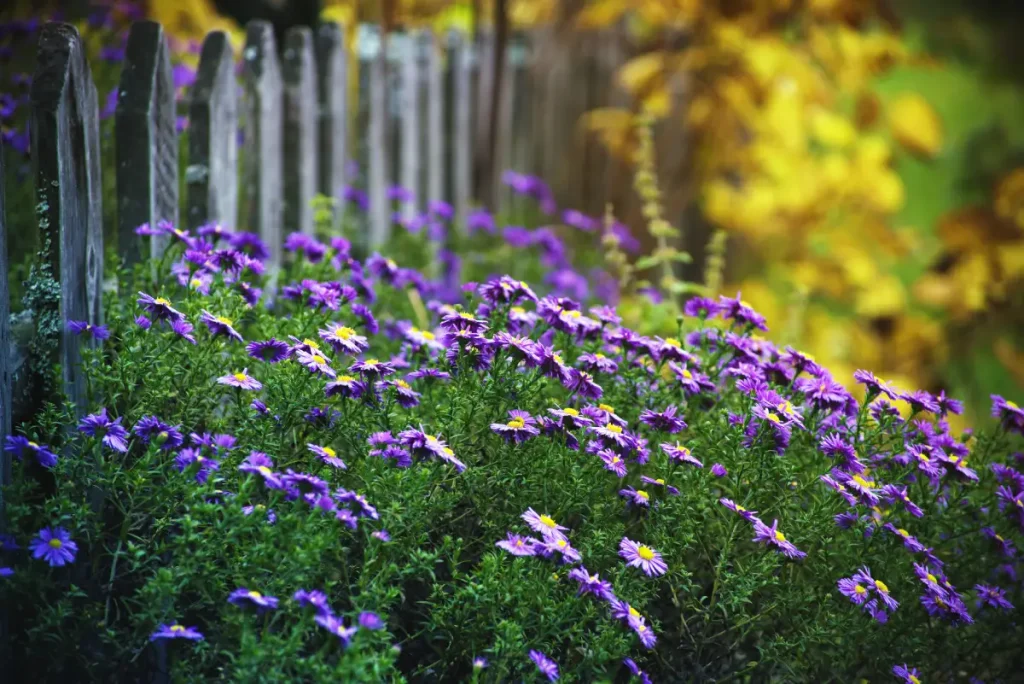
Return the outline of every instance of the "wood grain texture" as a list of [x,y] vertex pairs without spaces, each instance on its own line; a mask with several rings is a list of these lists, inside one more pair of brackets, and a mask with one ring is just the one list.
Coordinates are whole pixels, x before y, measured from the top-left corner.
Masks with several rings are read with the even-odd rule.
[[447,201],[452,200],[447,194],[445,155],[445,86],[439,42],[435,33],[427,31],[422,34],[421,48],[425,61],[426,97],[427,101],[426,150],[426,197],[428,201],[442,200]]
[[244,119],[243,182],[244,212],[247,230],[257,232],[266,245],[269,253],[268,266],[274,272],[280,267],[282,252],[283,164],[283,119],[282,115],[283,85],[272,24],[265,21],[252,21],[247,26],[242,70]]
[[369,231],[367,242],[370,249],[378,249],[390,238],[391,218],[387,198],[387,186],[390,176],[390,158],[388,152],[386,128],[388,123],[387,96],[387,46],[386,35],[381,33],[379,41],[379,49],[369,65],[369,115],[367,140],[368,146]]
[[62,369],[63,389],[80,416],[86,409],[86,383],[81,367],[81,348],[89,343],[89,336],[75,336],[68,330],[68,321],[101,322],[100,295],[102,268],[102,217],[99,153],[98,100],[77,30],[69,25],[49,22],[41,31],[38,45],[37,64],[31,91],[31,132],[42,262],[37,287],[51,292],[33,313],[39,337],[57,339],[57,359]]
[[472,56],[465,38],[462,34],[453,32],[450,36],[449,49],[450,58],[453,62],[454,80],[453,94],[454,124],[450,141],[454,175],[454,203],[457,216],[464,217],[468,214],[473,195],[473,152],[476,131],[473,118]]
[[284,217],[283,230],[287,232],[298,231],[311,236],[314,232],[314,217],[313,200],[317,191],[319,166],[318,155],[318,83],[312,31],[307,27],[293,27],[286,32],[283,57],[284,109]]
[[403,217],[411,219],[419,213],[422,207],[423,193],[420,181],[421,167],[421,146],[423,141],[420,112],[421,74],[419,48],[419,32],[408,32],[403,38],[403,48],[401,52],[400,83],[401,146],[400,165],[400,184],[412,194],[412,199],[402,205],[401,210]]
[[316,37],[318,95],[319,155],[319,172],[318,187],[321,194],[334,198],[340,204],[334,214],[339,220],[334,227],[336,231],[340,229],[341,203],[343,199],[343,187],[345,183],[345,165],[347,161],[347,95],[348,85],[347,56],[342,29],[335,23],[327,23],[318,27]]
[[192,88],[189,112],[189,162],[185,176],[188,193],[187,202],[187,219],[189,228],[194,229],[208,223],[219,223],[230,229],[236,229],[238,218],[238,151],[237,147],[238,109],[233,52],[226,32],[216,31],[207,35],[202,46],[195,84]]
[[178,226],[178,140],[175,128],[175,107],[173,81],[167,41],[161,26],[151,20],[133,23],[129,33],[115,112],[115,139],[118,233],[118,250],[126,264],[133,265],[147,257],[158,258],[166,247],[168,236],[164,235],[146,238],[135,235],[135,229],[144,223],[154,227],[163,220]]

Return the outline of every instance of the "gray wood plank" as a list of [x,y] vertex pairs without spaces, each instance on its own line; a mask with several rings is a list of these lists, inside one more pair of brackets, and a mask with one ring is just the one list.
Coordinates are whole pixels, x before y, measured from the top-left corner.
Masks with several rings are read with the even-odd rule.
[[319,193],[335,199],[338,204],[334,213],[337,220],[334,226],[335,231],[340,230],[347,149],[347,55],[342,28],[336,23],[327,23],[318,27],[316,37],[319,114]]
[[[101,324],[100,295],[102,268],[101,190],[99,172],[98,100],[77,30],[67,24],[47,23],[40,33],[36,68],[31,91],[31,127],[34,173],[36,185],[41,264],[37,264],[33,284],[38,294],[33,316],[37,326],[36,352],[43,355],[54,353],[62,369],[63,390],[80,416],[86,411],[86,382],[81,367],[81,348],[91,343],[89,336],[76,336],[67,328],[69,320]],[[45,376],[31,379],[45,385]],[[30,368],[43,368],[38,362]]]
[[423,32],[422,48],[425,59],[427,111],[426,172],[426,196],[428,201],[450,201],[446,194],[445,139],[445,93],[444,74],[442,70],[440,47],[437,35],[431,31]]
[[379,39],[379,49],[369,65],[369,80],[368,165],[369,224],[368,245],[370,249],[379,249],[390,237],[391,223],[390,208],[387,199],[387,185],[391,176],[386,132],[389,116],[387,105],[387,36],[381,32]]
[[423,193],[420,182],[421,164],[420,148],[423,140],[421,128],[420,106],[421,76],[419,48],[420,36],[418,32],[409,32],[404,37],[401,55],[400,88],[401,135],[400,184],[412,194],[412,200],[403,204],[401,209],[403,217],[412,218],[418,214],[422,206]]
[[461,33],[453,32],[449,39],[449,58],[453,61],[454,79],[452,107],[454,111],[454,124],[450,141],[453,160],[454,180],[454,206],[461,225],[470,209],[473,193],[473,156],[475,133],[473,118],[472,56],[465,37]]
[[297,231],[310,235],[314,234],[313,202],[317,189],[318,163],[317,126],[317,78],[312,31],[307,27],[292,27],[285,35],[283,59],[284,103],[284,216],[283,231],[288,232]]
[[154,227],[162,220],[178,226],[178,140],[175,128],[176,115],[172,74],[167,41],[161,25],[150,20],[133,23],[129,33],[115,112],[115,138],[118,232],[118,250],[127,265],[136,264],[146,257],[158,258],[166,247],[168,236],[164,235],[146,238],[135,235],[135,230],[144,223]]
[[192,88],[189,112],[189,163],[185,175],[188,192],[187,217],[189,228],[194,229],[207,223],[220,223],[233,230],[238,224],[238,154],[237,145],[238,111],[233,52],[227,34],[221,31],[214,31],[207,35],[202,46],[195,84]]
[[283,246],[282,230],[283,188],[283,85],[272,24],[255,19],[247,24],[242,73],[244,121],[243,182],[244,212],[247,228],[258,233],[266,244],[269,254],[268,265],[273,271],[280,266]]

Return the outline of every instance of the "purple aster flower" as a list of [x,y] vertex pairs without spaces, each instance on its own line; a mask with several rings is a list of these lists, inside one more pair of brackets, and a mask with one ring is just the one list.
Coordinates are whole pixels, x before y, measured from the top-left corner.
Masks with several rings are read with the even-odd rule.
[[404,408],[411,408],[416,406],[420,403],[421,393],[413,390],[409,383],[401,379],[397,379],[378,382],[376,386],[379,390],[389,387],[394,389],[397,403]]
[[1001,554],[1008,558],[1014,558],[1016,555],[1016,550],[1013,542],[1005,538],[999,534],[991,527],[985,527],[981,529],[982,534],[992,539],[998,550]]
[[757,515],[757,511],[753,511],[749,510],[727,498],[719,498],[719,503],[728,509],[738,514],[749,522],[753,522],[758,520]]
[[538,514],[532,507],[520,516],[530,528],[539,533],[546,539],[565,539],[563,532],[568,531],[568,528],[558,525],[552,517],[546,514]]
[[140,315],[135,318],[135,322],[138,326],[144,330],[147,330],[151,327],[152,323],[149,318],[143,315]]
[[346,398],[358,398],[366,391],[367,387],[366,383],[352,376],[346,375],[336,376],[335,380],[327,384],[325,388],[325,393],[327,397],[339,396]]
[[194,641],[201,641],[205,637],[194,627],[186,627],[176,623],[171,624],[160,624],[157,629],[149,637],[150,641],[166,639],[186,639]]
[[701,468],[703,467],[702,462],[693,456],[689,448],[683,446],[677,442],[676,444],[661,443],[660,447],[664,453],[668,455],[670,459],[685,464],[689,464]]
[[5,439],[4,451],[12,454],[20,460],[26,452],[30,453],[35,456],[38,463],[45,468],[52,468],[57,462],[58,458],[47,445],[41,445],[22,436],[9,435]]
[[538,541],[532,538],[526,537],[509,532],[506,539],[496,542],[496,546],[515,556],[531,556],[536,555],[536,545]]
[[282,480],[288,493],[288,498],[294,500],[300,495],[329,496],[329,486],[325,481],[313,475],[306,473],[295,473],[290,467],[282,477]]
[[534,662],[541,674],[545,676],[551,682],[558,680],[559,676],[558,666],[553,660],[543,653],[537,650],[529,650],[529,658]]
[[495,234],[496,225],[493,217],[486,209],[477,209],[468,213],[465,220],[467,233],[471,235],[477,231],[481,230],[491,235]]
[[327,614],[317,615],[314,619],[316,623],[337,637],[346,649],[350,643],[352,638],[358,630],[356,626],[346,627],[341,619],[333,615]]
[[560,554],[563,563],[575,563],[581,560],[581,555],[566,539],[550,537],[542,540],[534,546],[537,553],[546,557],[550,557],[556,554]]
[[503,275],[499,278],[491,280],[479,286],[478,291],[482,298],[491,305],[500,303],[517,304],[525,300],[537,302],[538,298],[534,291],[524,282],[513,278],[507,275]]
[[217,336],[224,336],[240,342],[244,341],[241,335],[234,329],[232,320],[222,316],[215,316],[204,309],[200,321],[207,326],[212,335]]
[[603,394],[603,388],[596,383],[592,375],[586,371],[573,368],[569,370],[569,377],[564,383],[565,387],[573,393],[589,399],[600,399]]
[[748,304],[741,299],[741,295],[738,292],[736,297],[731,299],[721,295],[719,299],[720,311],[723,318],[764,331],[768,330],[765,317],[758,313]]
[[901,665],[894,665],[892,668],[892,673],[896,676],[902,679],[905,684],[921,684],[920,673],[916,668],[910,668],[905,664]]
[[802,558],[807,554],[799,550],[792,543],[788,541],[783,533],[778,530],[778,522],[776,519],[770,527],[759,520],[752,520],[754,526],[755,536],[751,541],[763,543],[790,558]]
[[883,486],[880,493],[883,499],[890,505],[898,501],[902,502],[907,511],[913,516],[919,518],[923,516],[923,511],[908,496],[906,487],[902,487],[892,484],[888,484]]
[[687,424],[681,417],[676,415],[678,409],[675,405],[671,405],[659,413],[649,409],[644,410],[639,417],[639,420],[654,429],[673,434],[687,428]]
[[371,536],[384,542],[387,542],[391,540],[391,537],[387,530],[382,529],[372,532]]
[[619,496],[627,499],[627,505],[631,504],[640,507],[650,507],[650,495],[647,491],[641,490],[636,490],[632,487],[628,487],[619,491]]
[[284,484],[279,474],[273,471],[274,463],[265,453],[252,451],[243,463],[238,466],[238,470],[242,472],[253,473],[259,474],[263,479],[267,487],[273,489],[284,489]]
[[175,458],[175,465],[178,471],[183,473],[191,467],[197,465],[195,472],[195,478],[196,482],[203,484],[207,481],[211,472],[219,470],[220,464],[218,461],[204,457],[199,449],[195,448],[186,448],[181,450]]
[[705,391],[710,392],[715,390],[715,384],[704,374],[694,368],[670,362],[668,366],[688,394],[695,395]]
[[312,608],[320,615],[327,615],[331,614],[331,609],[328,602],[328,597],[324,592],[317,590],[308,591],[303,589],[299,589],[293,595],[292,599],[301,606]]
[[720,312],[721,306],[714,299],[703,297],[692,297],[684,305],[684,314],[691,317],[708,318],[713,318]]
[[641,568],[648,577],[663,575],[667,572],[667,565],[662,558],[660,553],[652,548],[638,543],[627,538],[623,538],[620,542],[619,549],[619,555],[626,561],[629,566]]
[[183,320],[185,315],[172,307],[170,301],[162,297],[156,298],[142,292],[139,292],[138,304],[144,308],[155,320]]
[[854,577],[852,578],[842,578],[837,583],[840,593],[849,598],[854,605],[863,606],[871,596],[871,590]]
[[665,488],[668,493],[673,496],[677,496],[681,493],[679,489],[666,483],[664,479],[660,478],[652,478],[645,475],[641,475],[641,482],[643,483],[652,485],[659,488]]
[[111,421],[105,407],[98,412],[82,418],[78,426],[78,430],[91,437],[101,438],[104,445],[120,453],[127,453],[128,449],[127,441],[128,432],[121,424],[121,416]]
[[711,468],[711,472],[715,477],[720,478],[724,477],[728,475],[728,471],[726,467],[719,463],[714,463]]
[[934,397],[939,410],[940,415],[944,417],[948,414],[961,415],[964,407],[962,402],[946,395],[945,390],[941,390],[939,394]]
[[238,388],[244,390],[257,391],[263,388],[262,383],[247,374],[247,368],[242,371],[231,374],[218,378],[217,383]]
[[472,665],[473,669],[479,671],[487,668],[489,664],[487,659],[482,656],[478,656],[473,659]]
[[134,426],[133,431],[146,445],[152,441],[164,450],[173,450],[182,445],[184,438],[178,427],[173,427],[154,416],[144,416]]
[[354,371],[358,372],[369,380],[379,379],[393,374],[397,371],[392,363],[380,361],[372,358],[356,362],[350,368]]
[[625,463],[621,456],[612,450],[608,449],[602,449],[596,453],[601,459],[605,468],[621,478],[627,476],[627,468]]
[[313,453],[325,463],[339,469],[348,469],[345,464],[337,455],[334,449],[328,446],[325,447],[313,444],[307,444],[308,450]]
[[974,587],[977,593],[976,607],[980,608],[985,605],[1004,611],[1008,612],[1013,610],[1014,606],[1006,597],[1006,593],[1004,589],[993,586],[981,584],[976,584]]
[[864,566],[854,574],[853,579],[869,588],[882,602],[889,611],[895,611],[899,604],[896,600],[891,597],[887,585],[883,582],[872,577],[869,568]]
[[591,575],[584,566],[580,566],[570,571],[568,576],[579,583],[578,595],[592,594],[596,597],[603,600],[609,600],[614,598],[613,588],[610,582],[601,579],[596,573]]
[[196,338],[191,334],[195,328],[184,318],[171,320],[170,326],[173,333],[178,336],[194,345],[196,344]]
[[799,391],[813,404],[823,410],[837,409],[843,406],[850,396],[845,388],[826,373],[815,376],[798,378],[794,383],[794,388]]
[[327,329],[320,329],[319,332],[320,337],[331,345],[337,353],[345,353],[353,355],[359,354],[366,350],[369,346],[366,338],[360,335],[352,328],[344,326],[339,323],[330,323]]
[[611,375],[617,373],[618,369],[618,364],[601,353],[584,353],[577,359],[582,367],[590,371],[599,372]]
[[627,619],[627,624],[637,635],[645,648],[650,649],[656,645],[657,638],[654,632],[646,623],[643,617],[630,615]]
[[363,611],[358,615],[358,623],[361,628],[373,631],[384,629],[385,624],[379,615],[373,612]]
[[556,417],[558,426],[566,430],[572,430],[587,426],[592,424],[592,420],[586,416],[582,416],[578,410],[570,407],[560,409],[548,409],[548,412]]
[[310,353],[300,349],[294,351],[295,359],[302,365],[315,374],[322,374],[331,378],[336,378],[336,372],[331,368],[329,359],[318,350],[314,350]]
[[537,422],[528,412],[515,409],[508,412],[510,419],[506,424],[491,423],[491,430],[499,434],[508,442],[519,444],[540,433],[536,426]]
[[32,553],[34,558],[44,560],[52,567],[61,567],[74,561],[78,551],[77,544],[71,539],[70,534],[64,527],[44,527],[38,532],[36,537],[31,541],[28,548]]
[[247,352],[251,357],[262,360],[269,363],[277,363],[287,358],[289,351],[289,345],[282,341],[272,338],[267,340],[250,342],[246,347]]
[[96,340],[105,340],[110,338],[110,332],[107,326],[103,325],[93,325],[85,321],[68,321],[68,330],[77,336],[86,335]]

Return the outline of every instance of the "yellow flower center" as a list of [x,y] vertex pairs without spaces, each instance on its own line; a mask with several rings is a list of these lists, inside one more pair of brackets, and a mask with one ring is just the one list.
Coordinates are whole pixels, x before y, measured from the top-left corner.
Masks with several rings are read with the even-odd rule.
[[604,359],[607,357],[602,353],[595,353],[594,356],[598,359]]
[[302,343],[313,349],[319,349],[319,345],[316,341],[309,338],[305,338]]
[[909,532],[902,528],[898,528],[897,531],[900,536],[905,537],[909,537]]
[[825,392],[826,388],[826,385],[823,381],[819,386],[819,392]]
[[336,452],[330,447],[322,447],[323,451],[330,457],[334,457],[336,456]]
[[636,493],[638,496],[644,499],[649,499],[649,493],[643,490],[637,490]]
[[237,372],[233,374],[233,376],[237,381],[242,382],[246,381],[248,378],[246,374],[242,372]]
[[553,354],[553,358],[555,362],[559,364],[563,364],[564,363],[562,357],[558,354]]
[[605,424],[605,429],[611,432],[616,433],[622,433],[622,428],[619,426],[612,423]]
[[454,451],[449,447],[445,447],[444,446],[443,451],[447,456],[454,456]]
[[644,560],[649,561],[654,558],[654,554],[653,550],[646,546],[640,545],[637,552],[640,558]]
[[640,614],[636,609],[631,606],[629,606],[628,611],[631,616],[635,618],[639,618]]
[[541,515],[538,520],[544,525],[550,528],[556,528],[556,522],[550,516],[546,515]]
[[198,278],[195,278],[191,279],[190,283],[192,287],[198,287],[202,285],[202,281]]
[[182,625],[175,624],[170,627],[170,631],[173,632],[178,633],[183,632],[185,631],[185,627],[181,626]]
[[1013,410],[1017,410],[1020,408],[1019,407],[1015,402],[1011,401],[1006,401],[1005,403],[1007,407]]
[[926,577],[929,582],[933,583],[937,583],[937,578],[932,574],[931,573],[927,573]]
[[254,599],[258,599],[262,598],[262,594],[260,592],[252,590],[254,591],[248,591],[248,596]]
[[338,382],[343,383],[350,383],[354,381],[355,379],[354,377],[347,375],[343,375],[338,378]]
[[572,310],[572,311],[563,312],[567,317],[574,318],[578,318],[582,315],[580,311],[576,310]]
[[33,441],[29,441],[28,443],[30,447],[34,448],[38,448],[39,445],[35,442]]
[[522,547],[524,544],[522,540],[516,540],[515,545],[517,547]]
[[775,534],[775,539],[780,542],[785,542],[786,538],[783,533],[779,532],[781,531],[776,531]]
[[637,630],[640,634],[641,633],[645,632],[647,628],[642,624],[637,625]]
[[425,331],[421,331],[421,335],[426,339],[431,341],[435,339],[436,339],[436,337],[433,332]]
[[614,465],[614,464],[618,464],[621,460],[621,458],[617,456],[614,456],[612,459],[611,463]]
[[525,422],[521,417],[517,417],[506,423],[507,427],[517,429],[525,427]]
[[469,321],[475,320],[475,318],[471,313],[467,312],[462,312],[458,315],[462,318],[466,320],[471,320]]
[[883,582],[879,580],[875,580],[875,585],[880,592],[887,593],[889,592],[887,585]]
[[742,506],[737,504],[736,506],[736,510],[739,512],[744,512],[748,509],[744,509],[746,508]]
[[228,326],[232,326],[234,322],[230,319],[222,316],[217,316],[216,320],[221,323]]
[[374,359],[367,359],[364,363],[365,365],[370,366],[375,366],[379,364],[380,363],[378,359],[372,358]]
[[683,369],[682,374],[685,379],[690,380],[694,377],[693,376],[691,372],[687,369]]
[[767,411],[766,416],[768,420],[776,424],[781,424],[781,419],[776,415],[773,412]]
[[660,485],[664,485],[665,483],[664,479],[659,478],[655,480],[656,483]]
[[397,268],[397,266],[396,262],[391,259],[386,259],[386,263],[389,268],[389,269],[393,269]]
[[345,340],[349,339],[356,334],[354,330],[348,327],[340,327],[334,330],[334,336],[339,339]]
[[516,306],[512,307],[511,307],[510,311],[521,315],[526,313],[526,311],[523,307]]
[[681,342],[675,338],[670,337],[665,339],[665,343],[670,346],[677,348],[681,348]]
[[580,415],[578,410],[571,408],[565,408],[562,412],[570,416],[577,417]]
[[557,540],[556,543],[557,546],[564,549],[567,545],[567,542],[564,540]]
[[159,305],[170,306],[170,301],[165,298],[161,297],[154,299],[155,304]]
[[258,466],[257,470],[261,474],[265,476],[272,474],[272,470],[269,467],[265,466]]
[[916,676],[910,673],[909,678],[911,684],[921,684],[921,683],[920,679]]
[[854,590],[856,594],[865,594],[867,591],[864,587],[858,584],[859,585],[856,585]]
[[612,406],[605,404],[599,404],[598,407],[601,410],[611,414],[615,414],[615,410]]
[[872,488],[875,482],[866,480],[859,475],[854,475],[852,479],[859,485],[866,488]]
[[405,381],[400,379],[396,380],[395,381],[395,385],[403,389],[411,389],[410,385]]
[[924,463],[929,463],[931,459],[927,456],[923,454],[919,454],[919,459]]
[[322,364],[326,363],[326,358],[318,354],[316,354],[312,357],[314,362],[318,364]]
[[61,539],[53,538],[48,541],[49,546],[54,549],[61,549],[62,545]]
[[996,534],[994,538],[998,541],[1003,543],[1004,539],[1001,535],[997,534]]
[[790,401],[784,401],[780,408],[785,413],[788,415],[792,415],[796,412]]

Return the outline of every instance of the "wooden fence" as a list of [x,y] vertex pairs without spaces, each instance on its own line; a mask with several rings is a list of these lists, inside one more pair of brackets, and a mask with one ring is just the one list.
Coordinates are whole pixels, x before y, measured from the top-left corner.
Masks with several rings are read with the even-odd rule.
[[[388,186],[399,183],[413,194],[403,210],[408,217],[425,210],[431,201],[444,200],[463,218],[478,199],[497,212],[510,206],[514,196],[500,181],[502,168],[534,173],[550,181],[559,205],[600,215],[606,200],[620,208],[632,201],[628,172],[575,126],[585,110],[629,101],[613,82],[612,73],[628,56],[616,33],[589,34],[572,43],[540,33],[512,38],[501,79],[494,74],[494,35],[483,33],[475,43],[459,32],[441,36],[426,30],[384,36],[376,26],[360,26],[356,51],[345,50],[345,33],[335,24],[290,29],[279,51],[270,23],[249,23],[241,55],[235,55],[226,34],[214,31],[203,41],[196,78],[187,99],[188,143],[180,196],[176,108],[167,39],[160,25],[143,20],[130,28],[114,120],[117,251],[129,265],[162,254],[167,238],[137,236],[136,227],[166,221],[192,229],[212,221],[256,231],[270,248],[269,268],[280,265],[284,230],[313,231],[312,199],[317,192],[343,201],[346,162],[357,159],[369,203],[361,238],[367,250],[385,243],[393,226]],[[40,248],[29,284],[32,339],[27,345],[11,343],[2,157],[0,153],[0,347],[13,352],[0,355],[0,431],[10,435],[12,416],[25,416],[42,399],[63,391],[79,413],[86,409],[85,380],[80,369],[82,347],[95,342],[68,332],[68,320],[102,324],[103,232],[98,98],[79,34],[70,24],[50,23],[41,29],[31,97],[32,158]],[[348,87],[348,55],[359,58],[357,89]],[[497,150],[488,158],[488,120],[497,122]],[[0,452],[0,483],[10,483],[10,455]],[[62,368],[62,387],[45,386],[54,361]],[[351,91],[359,92],[358,108],[347,101]]]

